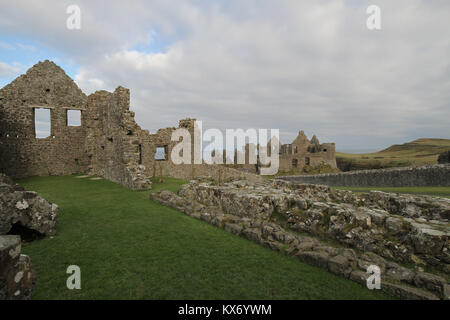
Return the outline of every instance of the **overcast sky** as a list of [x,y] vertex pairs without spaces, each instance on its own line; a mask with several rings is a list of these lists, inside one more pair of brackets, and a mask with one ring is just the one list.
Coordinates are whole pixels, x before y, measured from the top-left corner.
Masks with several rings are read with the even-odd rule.
[[[336,142],[338,150],[375,150],[423,137],[450,138],[450,1],[446,0],[350,0],[282,1],[276,0],[130,1],[0,0],[0,87],[4,86],[40,60],[51,59],[63,68],[87,94],[101,89],[112,90],[121,85],[131,89],[131,107],[140,126],[153,132],[159,128],[177,126],[180,118],[193,117],[203,121],[205,127],[224,128],[279,128],[282,143],[290,143],[301,129],[309,135],[316,134],[322,142]],[[66,29],[66,7],[76,3],[81,9],[81,30]],[[366,26],[367,7],[373,4],[380,6],[382,30],[369,31]]]

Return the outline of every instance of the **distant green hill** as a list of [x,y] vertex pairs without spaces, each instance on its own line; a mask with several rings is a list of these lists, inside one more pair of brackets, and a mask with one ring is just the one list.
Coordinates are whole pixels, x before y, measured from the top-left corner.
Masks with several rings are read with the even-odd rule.
[[423,138],[400,145],[394,145],[384,150],[374,153],[363,154],[337,153],[336,155],[338,167],[343,171],[386,168],[408,166],[416,166],[428,164],[437,164],[438,155],[450,150],[450,139],[441,139]]

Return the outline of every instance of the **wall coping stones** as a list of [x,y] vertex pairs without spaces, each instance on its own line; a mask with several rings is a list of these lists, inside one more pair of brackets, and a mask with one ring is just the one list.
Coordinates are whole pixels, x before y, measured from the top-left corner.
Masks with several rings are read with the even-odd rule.
[[287,181],[329,185],[334,186],[363,187],[369,187],[373,186],[384,187],[430,186],[450,186],[450,164],[437,164],[435,165],[428,165],[416,167],[404,167],[383,169],[351,171],[340,173],[332,173],[313,175],[280,176],[276,179]]

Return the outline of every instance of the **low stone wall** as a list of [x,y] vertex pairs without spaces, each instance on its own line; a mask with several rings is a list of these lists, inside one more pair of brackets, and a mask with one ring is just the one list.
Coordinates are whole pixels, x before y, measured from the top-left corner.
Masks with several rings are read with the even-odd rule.
[[[450,287],[448,281],[450,273],[450,233],[449,220],[450,200],[427,197],[404,196],[377,192],[365,196],[346,191],[333,190],[326,186],[295,184],[278,180],[273,182],[253,183],[246,181],[237,181],[219,186],[192,181],[181,188],[177,195],[168,191],[151,194],[152,199],[181,211],[192,217],[202,220],[272,249],[297,258],[304,262],[365,285],[367,277],[367,266],[377,265],[382,273],[382,290],[403,299],[450,299]],[[434,267],[434,274],[424,272],[425,267]],[[331,244],[328,238],[340,244]],[[406,262],[410,267],[401,266]]]
[[201,179],[205,179],[217,181],[219,177],[219,170],[221,173],[221,178],[223,182],[226,182],[236,180],[246,180],[252,182],[261,182],[265,179],[263,177],[255,174],[220,165],[210,165],[206,164],[194,165],[188,165],[182,164],[178,165],[170,164],[166,164],[163,170],[163,175],[166,176],[186,180]]
[[397,168],[374,170],[350,171],[352,172],[313,175],[287,176],[277,178],[287,181],[291,181],[301,183],[319,184],[333,186],[358,187],[403,187],[426,186],[450,186],[450,165],[433,165],[429,166]]

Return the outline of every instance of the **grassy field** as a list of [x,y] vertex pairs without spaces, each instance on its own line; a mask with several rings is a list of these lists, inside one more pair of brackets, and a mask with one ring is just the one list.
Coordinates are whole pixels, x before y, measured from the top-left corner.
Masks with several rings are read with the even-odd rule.
[[[39,299],[383,299],[390,298],[379,292],[371,291],[355,283],[302,263],[297,260],[273,251],[149,200],[149,192],[133,192],[121,186],[105,180],[94,181],[68,176],[33,178],[19,182],[28,189],[37,191],[44,197],[60,206],[57,236],[23,245],[23,252],[30,256],[38,277],[34,298]],[[81,290],[70,291],[66,287],[68,265],[78,265],[81,269]],[[183,182],[175,179],[165,179],[165,184],[155,184],[154,191],[164,189],[176,191]]]
[[336,189],[346,190],[355,192],[360,193],[366,193],[372,190],[385,191],[383,192],[400,193],[412,194],[423,195],[436,196],[441,197],[450,198],[450,187],[386,187],[382,188],[376,187],[371,188],[367,187],[336,187]]
[[340,169],[346,171],[350,170],[373,169],[407,166],[416,166],[430,164],[437,164],[437,159],[440,153],[450,150],[450,139],[418,139],[418,140],[400,145],[394,145],[386,149],[376,153],[362,154],[336,153],[337,162]]

